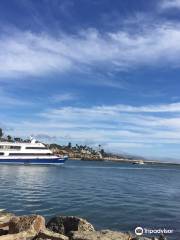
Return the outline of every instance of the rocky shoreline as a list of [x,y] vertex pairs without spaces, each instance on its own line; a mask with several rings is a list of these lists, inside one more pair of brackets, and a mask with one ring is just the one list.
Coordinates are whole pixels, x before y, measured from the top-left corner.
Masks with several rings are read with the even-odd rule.
[[96,231],[92,224],[84,219],[78,217],[70,216],[56,216],[51,219],[46,223],[44,217],[39,215],[16,216],[13,214],[0,210],[0,240],[166,240],[166,238],[160,235],[159,238],[154,238],[138,237],[131,233],[125,233],[116,231],[106,230]]

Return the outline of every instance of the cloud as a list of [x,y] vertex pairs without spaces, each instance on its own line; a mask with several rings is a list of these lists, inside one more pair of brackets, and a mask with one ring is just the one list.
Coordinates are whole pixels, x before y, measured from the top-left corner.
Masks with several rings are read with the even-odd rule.
[[94,146],[101,144],[106,150],[117,152],[125,152],[135,154],[141,154],[145,156],[157,156],[166,157],[167,151],[171,152],[171,156],[177,156],[179,152],[180,138],[180,111],[178,102],[173,104],[150,105],[142,106],[120,105],[110,105],[86,107],[65,107],[48,109],[38,114],[33,114],[33,119],[14,121],[12,120],[6,121],[6,125],[14,131],[9,130],[8,132],[14,135],[26,137],[33,135],[37,136],[41,140],[48,142],[56,141],[62,144],[66,144],[70,141],[74,144],[78,143],[83,144],[89,143]]
[[10,107],[14,107],[14,106],[18,107],[29,106],[33,104],[32,102],[23,100],[18,98],[19,97],[13,96],[6,91],[2,88],[0,88],[0,100],[1,108],[6,107],[4,108]]
[[[52,109],[41,114],[42,117],[55,124],[59,122],[64,123],[60,128],[66,132],[67,131],[77,139],[90,138],[94,138],[98,141],[106,142],[127,140],[136,142],[139,141],[146,143],[152,142],[170,143],[175,142],[180,143],[180,105],[178,104],[172,104],[152,106],[140,106],[138,107],[126,105],[102,106],[96,106],[87,108],[65,107],[58,109]],[[165,115],[156,116],[159,114],[165,113]]]
[[[109,106],[104,107],[104,109],[111,110],[126,112],[135,112],[154,113],[158,113],[175,112],[180,112],[180,102],[175,103],[166,104],[154,105],[140,106],[122,105],[118,105],[107,107]],[[103,110],[103,107],[102,108]]]
[[[163,110],[167,111],[168,107],[171,109],[171,104],[167,104],[165,109],[165,105],[137,107],[129,106],[124,106],[120,108],[117,106],[98,106],[82,108],[74,107],[64,107],[57,109],[50,109],[40,114],[40,116],[36,116],[36,119],[41,116],[41,120],[39,124],[31,122],[32,123],[27,122],[21,123],[21,127],[26,124],[26,129],[38,129],[38,131],[44,132],[48,131],[52,134],[59,132],[68,135],[75,139],[80,140],[90,139],[93,138],[100,141],[118,141],[123,138],[125,140],[135,139],[135,141],[140,140],[144,142],[159,140],[163,141],[169,139],[174,139],[174,141],[180,142],[180,118],[179,109],[173,111],[166,112],[166,115],[161,116],[157,116],[158,110],[160,114]],[[131,110],[135,107],[135,111]]]
[[51,136],[47,134],[36,134],[38,135],[33,135],[31,136],[39,140],[40,142],[40,140],[43,141],[52,142],[57,141],[57,137],[55,136]]
[[77,99],[77,96],[75,94],[69,93],[60,93],[62,94],[57,94],[51,97],[50,100],[53,102],[59,103],[73,100]]
[[66,115],[67,117],[70,113],[71,117],[75,118],[81,115],[81,117],[89,115],[87,116],[91,118],[94,116],[96,117],[99,116],[103,116],[104,118],[105,119],[114,115],[121,114],[122,112],[125,113],[180,113],[180,103],[178,102],[176,103],[167,104],[153,105],[140,106],[124,105],[120,104],[116,105],[108,105],[94,106],[89,108],[69,107],[63,107],[59,109],[52,109],[49,111],[42,113],[42,116],[48,117],[49,118],[58,116],[62,115],[62,116]]
[[162,0],[161,4],[161,8],[164,9],[176,8],[180,8],[180,0]]
[[88,29],[80,32],[75,35],[60,34],[58,37],[53,37],[44,33],[38,34],[29,32],[13,31],[12,34],[1,34],[0,41],[0,77],[18,77],[26,75],[39,76],[56,72],[61,73],[72,71],[84,71],[98,67],[106,67],[106,69],[123,70],[129,68],[144,66],[152,66],[159,67],[168,64],[169,67],[179,67],[180,55],[180,24],[175,24],[165,23],[150,27],[136,33],[131,33],[124,30],[120,30],[115,32],[107,32],[101,33],[96,29]]

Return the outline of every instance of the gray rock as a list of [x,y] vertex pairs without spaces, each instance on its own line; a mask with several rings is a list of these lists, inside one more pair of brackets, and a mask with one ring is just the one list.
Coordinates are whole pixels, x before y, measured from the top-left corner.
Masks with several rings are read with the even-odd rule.
[[69,239],[68,237],[58,233],[53,232],[49,230],[45,229],[45,230],[42,231],[44,232],[40,232],[37,237],[37,238],[34,239],[39,240],[44,240],[42,239],[48,240],[46,239],[55,240],[69,240]]
[[130,240],[160,240],[158,238],[154,237],[150,238],[144,237],[135,237]]
[[71,233],[71,231],[80,231],[78,232],[86,231],[86,232],[90,231],[94,231],[94,227],[88,222],[84,219],[72,216],[58,216],[53,218],[48,222],[46,227],[52,231],[69,236]]
[[167,239],[164,235],[160,235],[158,240],[167,240]]
[[142,237],[136,237],[131,239],[132,240],[159,240],[155,238],[156,239],[152,238]]
[[86,232],[73,232],[73,233],[70,239],[73,240],[131,240],[131,236],[128,234],[108,230],[104,230],[102,231]]

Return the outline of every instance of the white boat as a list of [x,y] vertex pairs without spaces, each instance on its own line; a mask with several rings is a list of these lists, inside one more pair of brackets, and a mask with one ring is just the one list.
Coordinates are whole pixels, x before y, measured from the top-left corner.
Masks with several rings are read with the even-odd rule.
[[134,161],[133,164],[144,165],[145,164],[143,160],[137,160],[139,161]]
[[32,138],[30,142],[0,142],[0,164],[51,164],[62,165],[68,158],[69,157],[65,156],[54,155],[50,149],[49,149],[43,144],[39,142]]

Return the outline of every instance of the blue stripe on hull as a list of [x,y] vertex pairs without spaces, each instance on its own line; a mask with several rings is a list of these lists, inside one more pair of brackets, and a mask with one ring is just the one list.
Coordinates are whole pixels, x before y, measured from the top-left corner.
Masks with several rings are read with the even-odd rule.
[[40,164],[38,165],[45,164],[53,164],[60,165],[64,164],[64,163],[67,159],[67,158],[51,159],[47,159],[43,158],[45,159],[0,159],[0,164]]

